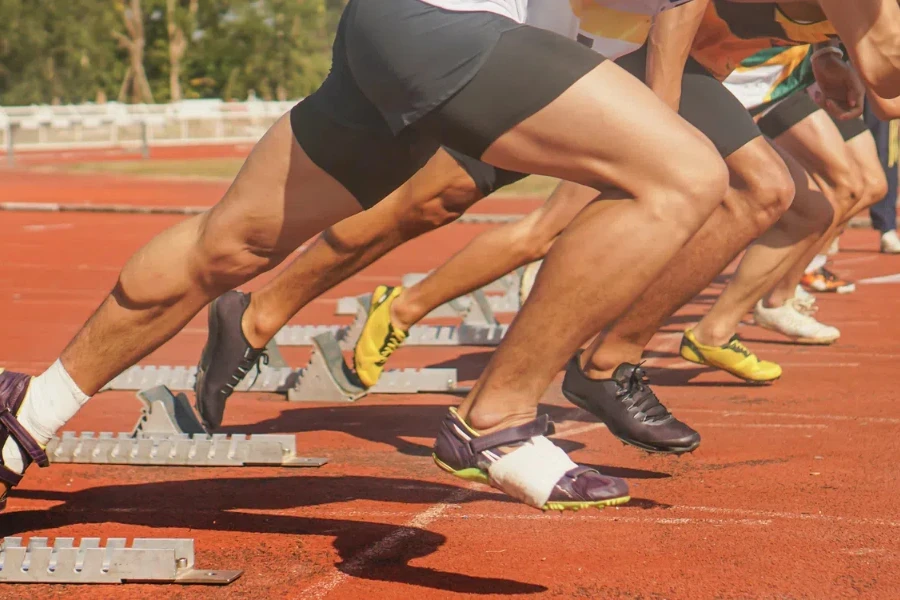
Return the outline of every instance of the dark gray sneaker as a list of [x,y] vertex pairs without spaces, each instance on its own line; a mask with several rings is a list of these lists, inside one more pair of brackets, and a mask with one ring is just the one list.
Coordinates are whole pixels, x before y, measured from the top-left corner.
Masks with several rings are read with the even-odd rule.
[[254,348],[247,340],[243,333],[241,324],[242,316],[250,301],[250,295],[237,291],[229,291],[212,302],[209,307],[208,326],[208,337],[200,359],[194,390],[196,394],[196,407],[206,428],[211,431],[221,425],[227,400],[236,387],[255,366],[259,372],[260,364],[268,364],[268,356],[263,348]]
[[606,424],[611,433],[623,442],[651,452],[678,454],[694,451],[700,445],[700,435],[689,426],[675,418],[659,400],[649,386],[646,372],[638,365],[623,363],[614,371],[612,379],[600,380],[588,378],[580,366],[580,351],[567,364],[562,389],[564,396],[574,404],[590,412]]

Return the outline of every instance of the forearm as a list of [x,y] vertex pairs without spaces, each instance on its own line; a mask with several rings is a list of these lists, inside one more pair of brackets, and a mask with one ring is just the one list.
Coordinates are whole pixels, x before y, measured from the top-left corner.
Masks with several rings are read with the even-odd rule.
[[646,70],[646,81],[648,86],[661,98],[675,110],[680,106],[681,86],[684,69],[695,36],[710,0],[695,0],[687,4],[664,12],[657,16],[651,29],[648,41],[648,54]]

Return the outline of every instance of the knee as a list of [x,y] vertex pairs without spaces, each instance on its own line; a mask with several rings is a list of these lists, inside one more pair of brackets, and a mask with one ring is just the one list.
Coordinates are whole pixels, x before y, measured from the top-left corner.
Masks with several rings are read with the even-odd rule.
[[533,213],[518,223],[507,225],[511,230],[511,234],[508,247],[510,252],[515,256],[520,264],[527,264],[544,258],[559,233],[546,226],[536,214]]
[[840,218],[848,217],[855,207],[866,198],[868,192],[866,178],[854,169],[842,168],[829,174],[828,178],[832,187],[833,200]]
[[266,227],[257,226],[253,223],[245,223],[240,226],[227,228],[217,225],[212,219],[206,218],[201,224],[197,242],[191,253],[191,271],[195,283],[214,293],[220,293],[241,284],[258,275],[269,270],[284,260],[291,252],[280,247],[277,233]]
[[420,202],[409,206],[398,215],[399,226],[402,231],[413,237],[420,234],[454,222],[469,208],[484,196],[474,182],[467,174],[463,173],[448,181],[442,190],[438,194],[424,202]]
[[676,169],[666,183],[666,188],[656,195],[652,203],[651,211],[654,218],[667,223],[673,228],[673,232],[679,233],[686,237],[693,235],[724,200],[729,184],[729,175],[727,166],[717,153],[711,152],[708,160],[694,164],[683,164]]
[[745,192],[742,196],[746,198],[745,210],[749,212],[750,221],[755,229],[754,234],[758,237],[778,221],[789,210],[793,203],[796,191],[794,181],[786,167],[783,163],[764,169],[756,169],[747,175],[742,177],[742,187]]
[[888,186],[888,182],[884,171],[880,169],[874,170],[867,170],[862,173],[863,187],[862,197],[858,205],[857,210],[861,210],[869,207],[877,203],[887,196],[889,190]]

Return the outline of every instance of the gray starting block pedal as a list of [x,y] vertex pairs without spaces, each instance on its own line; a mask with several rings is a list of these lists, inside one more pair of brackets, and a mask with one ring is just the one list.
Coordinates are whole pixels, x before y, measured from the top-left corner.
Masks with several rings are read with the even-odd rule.
[[48,538],[33,537],[25,546],[19,537],[6,537],[0,545],[0,583],[73,584],[173,583],[182,584],[227,585],[239,578],[243,572],[239,570],[208,570],[195,568],[194,539],[166,539],[136,538],[129,548],[125,539],[109,538],[105,547],[100,545],[100,538],[82,538],[76,548],[74,538],[56,538],[52,546],[48,545]]
[[[437,325],[417,325],[412,327],[403,345],[407,347],[418,346],[497,346],[509,326],[500,324],[490,325],[477,325],[463,324],[459,326]],[[337,326],[290,325],[283,328],[276,339],[281,346],[312,346],[314,337],[323,333],[330,333],[338,339],[342,349],[352,349],[359,335],[349,336],[347,327]]]
[[[133,366],[105,386],[102,390],[130,390],[135,391],[164,385],[171,390],[180,391],[193,390],[197,369],[196,367],[173,366]],[[291,367],[281,367],[263,366],[257,376],[254,368],[234,390],[238,391],[285,392],[293,381],[294,371]]]
[[143,405],[139,419],[132,432],[132,437],[148,437],[178,434],[197,435],[206,435],[207,432],[191,407],[187,397],[183,394],[173,395],[171,391],[164,386],[159,386],[136,393]]
[[[497,323],[494,313],[514,313],[518,311],[519,305],[518,291],[517,287],[512,287],[502,295],[487,296],[481,289],[472,293],[450,301],[440,306],[428,314],[425,318],[458,318],[469,324],[478,325],[492,325]],[[355,297],[345,297],[338,300],[336,314],[341,315],[355,315],[360,302],[370,302],[371,294]]]
[[[486,292],[498,293],[505,293],[511,288],[518,288],[520,283],[522,269],[520,268],[483,287],[482,290]],[[430,275],[430,273],[408,273],[403,276],[401,285],[404,287],[411,287],[420,282]]]
[[523,215],[509,214],[479,213],[463,214],[456,222],[458,223],[479,224],[497,224],[517,222],[523,219]]
[[285,434],[232,435],[222,434],[208,435],[191,408],[187,397],[183,394],[174,395],[164,385],[137,393],[144,406],[139,419],[131,433],[100,433],[96,437],[93,432],[63,432],[62,438],[53,437],[46,450],[50,461],[56,463],[97,464],[144,466],[203,466],[208,467],[243,466],[318,467],[327,463],[329,459],[296,456],[296,436]]
[[117,434],[102,432],[97,436],[92,432],[63,432],[61,438],[53,438],[47,447],[46,451],[51,463],[121,465],[138,466],[191,466],[214,467],[267,466],[292,467],[318,467],[327,463],[327,459],[296,457],[296,437],[292,435],[263,434],[246,436],[221,434],[201,435],[175,434],[136,438],[126,432]]
[[335,401],[352,402],[369,393],[393,393],[412,394],[416,393],[460,391],[457,382],[457,374],[455,369],[410,369],[385,371],[377,385],[367,391],[356,375],[346,364],[338,340],[330,333],[323,333],[313,339],[314,348],[308,366],[301,371],[293,388],[288,390],[288,399],[292,401]]

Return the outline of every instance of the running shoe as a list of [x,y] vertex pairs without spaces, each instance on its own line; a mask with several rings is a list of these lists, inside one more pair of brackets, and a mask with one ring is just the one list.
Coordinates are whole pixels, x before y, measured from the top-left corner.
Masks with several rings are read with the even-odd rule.
[[816,292],[834,293],[843,294],[854,292],[856,289],[855,283],[842,279],[823,266],[816,270],[805,274],[801,280],[801,284],[809,290]]
[[817,309],[814,301],[802,300],[798,298],[793,298],[780,307],[774,308],[766,308],[760,299],[754,310],[754,318],[757,325],[784,335],[799,344],[826,345],[833,343],[840,337],[840,332],[837,328],[823,324],[813,317]]
[[693,330],[689,329],[685,331],[681,344],[679,355],[687,361],[720,369],[742,380],[753,383],[768,383],[777,380],[782,374],[782,369],[777,363],[761,360],[740,341],[737,335],[733,336],[726,345],[718,346],[712,346],[701,344],[695,336]]
[[900,254],[900,238],[898,235],[896,230],[891,230],[882,234],[881,239],[881,252],[887,254]]
[[610,432],[623,442],[650,452],[676,454],[691,452],[700,445],[700,435],[692,428],[675,418],[659,400],[651,388],[645,371],[638,365],[623,363],[615,370],[611,379],[598,380],[588,377],[580,365],[580,351],[567,363],[562,389],[563,394],[570,402],[590,412],[606,424]]
[[402,291],[403,287],[378,286],[372,296],[372,302],[362,332],[354,349],[354,363],[357,375],[366,388],[374,386],[380,378],[387,360],[408,336],[408,332],[394,327],[391,321],[390,306]]

